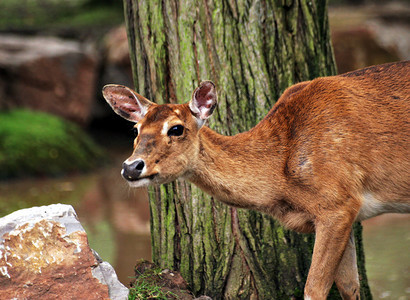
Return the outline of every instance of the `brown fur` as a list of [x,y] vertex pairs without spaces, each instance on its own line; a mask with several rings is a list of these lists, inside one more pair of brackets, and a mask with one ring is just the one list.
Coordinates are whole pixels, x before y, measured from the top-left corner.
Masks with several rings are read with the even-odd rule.
[[[354,244],[351,232],[352,222],[385,212],[410,212],[410,95],[410,62],[401,62],[372,67],[338,76],[321,78],[297,84],[286,90],[266,117],[250,131],[233,136],[223,136],[204,126],[198,126],[198,113],[192,113],[192,103],[157,105],[151,103],[146,114],[138,123],[140,134],[136,140],[134,152],[129,160],[143,159],[147,167],[147,175],[153,175],[152,183],[165,183],[182,176],[218,199],[230,205],[266,212],[278,219],[287,227],[300,232],[317,232],[311,267],[305,289],[305,296],[314,299],[325,299],[331,285],[335,281],[344,299],[355,299],[360,296]],[[158,134],[164,126],[167,121],[171,127],[179,123],[185,127],[184,134],[178,137]]]

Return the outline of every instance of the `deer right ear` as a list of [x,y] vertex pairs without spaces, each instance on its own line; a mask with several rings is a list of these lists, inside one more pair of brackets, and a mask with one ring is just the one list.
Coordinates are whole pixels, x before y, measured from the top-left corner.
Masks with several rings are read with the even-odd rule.
[[200,126],[202,126],[205,122],[212,114],[217,104],[217,96],[215,86],[211,81],[203,81],[199,86],[193,93],[191,101],[189,102],[189,106],[192,113],[197,119]]
[[116,113],[122,117],[127,120],[135,123],[139,121],[144,117],[148,110],[151,105],[156,105],[150,101],[129,88],[121,85],[110,84],[104,86],[102,92],[105,99],[111,107]]

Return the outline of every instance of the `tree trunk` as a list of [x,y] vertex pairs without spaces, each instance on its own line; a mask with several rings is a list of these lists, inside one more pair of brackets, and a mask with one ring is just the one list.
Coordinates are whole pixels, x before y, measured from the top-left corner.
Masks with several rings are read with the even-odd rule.
[[[219,104],[209,126],[220,133],[230,135],[250,129],[261,120],[286,88],[295,83],[317,77],[335,74],[335,65],[330,44],[326,1],[274,0],[201,0],[158,0],[152,1],[124,0],[127,26],[135,86],[136,91],[158,103],[182,103],[190,100],[191,94],[200,81],[210,79],[217,85]],[[268,216],[255,212],[231,208],[213,199],[194,186],[182,181],[179,181],[150,190],[151,225],[153,259],[159,266],[180,271],[196,295],[204,294],[216,299],[288,299],[292,296],[301,297],[310,264],[314,235],[302,235],[286,230]],[[367,300],[369,294],[362,259],[360,268],[364,286],[362,297]],[[360,248],[360,259],[364,251]]]

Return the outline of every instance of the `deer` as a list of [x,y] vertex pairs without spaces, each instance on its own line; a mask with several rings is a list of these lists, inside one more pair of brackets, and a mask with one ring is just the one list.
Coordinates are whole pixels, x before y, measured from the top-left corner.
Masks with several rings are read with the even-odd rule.
[[253,129],[231,136],[224,136],[210,129],[206,124],[217,105],[216,85],[211,81],[202,81],[194,91],[190,100],[183,104],[155,104],[128,87],[112,84],[103,87],[103,96],[114,111],[123,118],[134,123],[135,140],[132,155],[123,163],[121,174],[132,188],[168,183],[183,177],[215,198],[231,206],[259,211],[278,219],[286,228],[304,233],[315,233],[313,255],[304,290],[304,299],[325,299],[334,282],[343,299],[361,299],[352,224],[385,213],[410,213],[410,60],[370,67],[336,76],[322,77],[296,84],[286,89],[266,116]]

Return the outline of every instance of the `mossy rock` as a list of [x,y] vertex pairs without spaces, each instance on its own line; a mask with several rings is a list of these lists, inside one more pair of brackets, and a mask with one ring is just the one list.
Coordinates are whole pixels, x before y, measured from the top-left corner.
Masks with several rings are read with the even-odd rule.
[[44,113],[18,109],[0,113],[0,179],[44,175],[58,175],[70,172],[82,171],[86,171],[100,165],[103,154],[102,150],[77,126],[54,116]]

